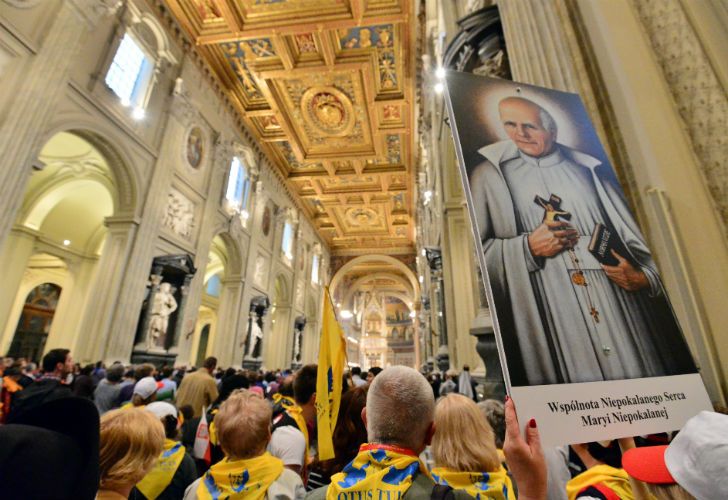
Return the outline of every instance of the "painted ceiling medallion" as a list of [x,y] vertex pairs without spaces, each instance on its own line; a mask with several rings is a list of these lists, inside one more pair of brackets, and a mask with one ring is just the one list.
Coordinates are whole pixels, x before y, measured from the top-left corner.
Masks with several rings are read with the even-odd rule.
[[344,93],[333,87],[323,87],[315,86],[305,91],[301,99],[301,107],[304,119],[308,124],[323,134],[331,136],[345,136],[349,134],[355,125],[355,118],[351,101]]
[[364,207],[362,208],[352,208],[347,210],[346,215],[350,224],[356,227],[369,226],[373,225],[377,222],[378,218],[377,212],[369,208]]

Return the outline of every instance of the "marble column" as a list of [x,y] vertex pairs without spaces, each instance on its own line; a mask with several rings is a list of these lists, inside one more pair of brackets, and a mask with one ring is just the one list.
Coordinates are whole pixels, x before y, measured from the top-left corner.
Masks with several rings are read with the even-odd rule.
[[156,161],[146,182],[147,190],[141,195],[140,205],[144,206],[139,221],[137,232],[128,261],[124,270],[123,280],[113,312],[113,319],[109,325],[105,343],[102,349],[105,359],[129,359],[133,348],[136,330],[143,301],[150,268],[154,259],[160,225],[167,203],[167,196],[160,193],[167,193],[172,184],[174,164],[169,158],[178,158],[179,145],[176,138],[183,134],[184,129],[179,115],[186,109],[179,96],[173,95],[168,102],[168,107],[161,112],[169,112],[164,120],[160,134],[164,139]]
[[[124,277],[129,271],[128,267],[129,257],[138,227],[138,221],[132,218],[109,217],[105,221],[108,230],[101,257],[97,264],[98,268],[92,285],[81,330],[81,335],[78,342],[78,346],[85,346],[85,350],[79,347],[79,361],[92,362],[100,360],[111,361],[119,360],[128,362],[131,354],[131,347],[126,351],[113,350],[106,353],[106,346],[112,321],[118,306],[118,301]],[[148,268],[144,272],[144,277],[148,276]],[[133,342],[133,332],[131,340]]]
[[450,359],[448,347],[448,337],[446,315],[446,306],[444,294],[443,272],[442,254],[440,249],[430,248],[426,248],[426,255],[428,262],[431,275],[431,281],[434,285],[434,293],[436,302],[434,310],[438,327],[439,341],[436,358],[437,365],[440,371],[444,372],[448,370],[450,366]]
[[245,281],[241,275],[232,275],[222,280],[222,288],[221,299],[217,313],[218,321],[213,346],[213,351],[218,358],[220,366],[230,366],[238,364],[238,360],[234,356],[237,349],[237,333],[242,327],[241,320],[244,324],[245,318],[240,303],[242,293]]
[[69,255],[63,259],[68,269],[68,278],[62,290],[53,320],[52,333],[49,337],[44,348],[45,352],[54,348],[67,348],[71,350],[74,358],[78,358],[79,349],[87,340],[81,328],[87,306],[94,292],[93,286],[98,268],[99,258],[74,256]]
[[20,71],[24,77],[15,79],[16,88],[3,88],[4,92],[13,97],[3,112],[4,119],[0,123],[0,226],[0,245],[7,239],[17,211],[21,205],[32,170],[31,166],[42,146],[43,132],[54,113],[67,86],[70,70],[86,33],[96,25],[100,17],[114,12],[120,2],[105,0],[73,0],[60,2],[52,23],[48,28],[39,51],[25,60],[17,62],[15,71]]
[[18,319],[10,317],[17,294],[27,268],[28,262],[33,253],[36,237],[36,231],[23,227],[18,227],[12,231],[7,239],[2,253],[0,257],[0,267],[3,275],[2,286],[0,290],[0,318],[5,318],[0,325],[0,334],[7,333],[0,340],[0,353],[6,353],[10,346]]

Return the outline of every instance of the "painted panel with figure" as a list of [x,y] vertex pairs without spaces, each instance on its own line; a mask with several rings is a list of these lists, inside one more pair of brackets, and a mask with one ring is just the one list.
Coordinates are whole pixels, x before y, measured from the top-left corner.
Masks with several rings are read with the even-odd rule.
[[[486,270],[486,285],[504,358],[505,380],[516,403],[525,405],[525,421],[535,416],[539,421],[558,415],[564,432],[555,439],[562,442],[580,442],[675,429],[701,408],[709,407],[708,398],[670,304],[652,254],[625,200],[624,194],[579,96],[508,81],[452,72],[447,75],[449,110],[481,266]],[[673,402],[663,392],[667,390],[680,392]],[[568,429],[583,428],[582,436]],[[623,401],[611,408],[610,401]]]

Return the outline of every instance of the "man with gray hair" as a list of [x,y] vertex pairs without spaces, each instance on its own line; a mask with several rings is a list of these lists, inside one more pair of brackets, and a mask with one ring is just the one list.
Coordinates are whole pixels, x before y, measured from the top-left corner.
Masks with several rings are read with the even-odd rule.
[[530,99],[514,96],[499,101],[500,122],[509,139],[494,143],[477,150],[484,160],[468,172],[473,211],[485,255],[485,262],[508,363],[511,385],[518,386],[614,380],[691,373],[695,368],[664,295],[662,284],[650,252],[624,200],[622,191],[610,167],[593,157],[557,142],[558,126],[551,113]]
[[[430,442],[434,431],[434,397],[431,387],[423,375],[410,367],[394,366],[383,370],[371,383],[362,417],[367,429],[368,443],[361,446],[359,454],[343,471],[332,476],[330,484],[310,492],[306,498],[316,500],[334,497],[349,500],[369,498],[374,499],[408,499],[431,498],[435,486],[418,457]],[[465,493],[452,491],[452,498],[471,498]]]
[[108,411],[118,406],[118,401],[121,390],[121,383],[125,370],[124,366],[120,363],[116,363],[107,369],[105,378],[100,381],[94,392],[94,402],[101,416]]

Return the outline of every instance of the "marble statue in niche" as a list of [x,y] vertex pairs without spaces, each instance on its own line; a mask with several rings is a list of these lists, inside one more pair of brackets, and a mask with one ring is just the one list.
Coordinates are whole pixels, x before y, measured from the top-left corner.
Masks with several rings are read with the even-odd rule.
[[262,340],[263,336],[263,332],[261,327],[259,323],[261,319],[256,317],[250,323],[250,327],[248,349],[247,356],[250,358],[258,358],[260,355],[260,350],[259,346]]
[[147,336],[147,349],[159,348],[164,346],[171,314],[177,310],[178,304],[174,296],[174,291],[171,284],[167,282],[163,282],[154,296],[149,324],[149,328]]

